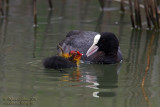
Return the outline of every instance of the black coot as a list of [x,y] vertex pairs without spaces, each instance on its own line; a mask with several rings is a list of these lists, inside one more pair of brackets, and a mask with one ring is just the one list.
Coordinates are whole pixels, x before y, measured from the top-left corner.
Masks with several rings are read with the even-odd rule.
[[[76,30],[72,31],[67,34],[65,39],[59,43],[59,44],[66,54],[67,53],[71,51],[71,50],[75,50],[80,51],[83,55],[81,58],[82,61],[88,61],[92,63],[96,63],[111,64],[118,63],[122,60],[122,56],[119,45],[119,42],[117,38],[113,33],[109,32],[104,32],[100,34],[96,32],[88,31],[83,31]],[[61,49],[57,49],[59,55],[61,53]]]

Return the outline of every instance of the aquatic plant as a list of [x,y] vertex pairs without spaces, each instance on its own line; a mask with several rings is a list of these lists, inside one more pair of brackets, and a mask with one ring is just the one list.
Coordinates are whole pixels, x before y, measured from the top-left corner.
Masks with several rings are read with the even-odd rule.
[[[34,27],[38,26],[37,25],[37,7],[36,3],[37,5],[37,0],[34,0],[33,3],[33,8],[34,20]],[[52,5],[52,0],[48,0],[49,8],[49,10],[51,10],[53,6]]]
[[[142,20],[142,10],[140,9],[144,9],[145,13],[146,23],[147,21],[147,27],[150,29],[154,28],[159,29],[160,27],[160,22],[159,13],[158,6],[160,1],[158,0],[124,0],[126,1],[122,0],[113,0],[119,2],[120,2],[120,9],[123,13],[125,11],[124,4],[124,3],[129,5],[130,12],[130,16],[132,27],[135,28],[141,29],[142,27],[142,21],[144,22],[144,19]],[[103,11],[103,9],[105,4],[104,0],[99,0],[100,5]]]
[[[158,29],[160,28],[159,17],[158,12],[157,1],[159,0],[143,0],[142,4],[141,5],[139,0],[129,0],[130,12],[131,16],[130,14],[132,26],[134,28],[142,28],[141,13],[141,8],[144,8],[145,12],[146,22],[147,20],[147,26],[149,29],[154,28]],[[133,14],[135,14],[135,19],[133,18]],[[136,10],[134,11],[133,12],[133,7]]]

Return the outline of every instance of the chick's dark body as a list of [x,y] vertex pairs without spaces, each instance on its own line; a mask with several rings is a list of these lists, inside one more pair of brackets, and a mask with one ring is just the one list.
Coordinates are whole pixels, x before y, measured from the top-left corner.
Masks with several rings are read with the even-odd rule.
[[51,68],[55,69],[68,68],[74,67],[77,67],[77,64],[76,63],[69,60],[63,57],[59,56],[51,56],[53,57],[46,58],[43,63],[44,67],[48,69],[53,69]]

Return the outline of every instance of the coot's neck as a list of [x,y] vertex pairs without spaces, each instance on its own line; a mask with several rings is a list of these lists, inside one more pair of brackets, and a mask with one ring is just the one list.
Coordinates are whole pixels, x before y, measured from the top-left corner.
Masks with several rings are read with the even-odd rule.
[[117,59],[117,55],[112,55],[114,54],[106,56],[104,57],[106,57],[103,62],[105,64],[112,64],[116,63],[118,58]]
[[114,57],[112,58],[117,57],[117,52],[104,52],[106,57]]

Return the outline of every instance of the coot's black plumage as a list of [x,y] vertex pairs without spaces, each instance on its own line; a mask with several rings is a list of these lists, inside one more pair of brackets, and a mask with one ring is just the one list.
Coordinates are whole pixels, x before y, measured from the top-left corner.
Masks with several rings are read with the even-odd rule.
[[[111,64],[118,63],[122,60],[122,56],[119,45],[119,42],[117,38],[113,33],[109,32],[104,32],[100,34],[96,32],[88,31],[83,31],[76,30],[72,31],[67,34],[65,39],[58,44],[61,46],[65,53],[67,53],[71,51],[71,50],[75,50],[80,51],[83,55],[81,58],[81,60],[85,61],[89,61],[95,63],[100,63]],[[58,54],[62,53],[61,52],[61,51],[58,47]]]

